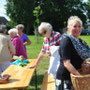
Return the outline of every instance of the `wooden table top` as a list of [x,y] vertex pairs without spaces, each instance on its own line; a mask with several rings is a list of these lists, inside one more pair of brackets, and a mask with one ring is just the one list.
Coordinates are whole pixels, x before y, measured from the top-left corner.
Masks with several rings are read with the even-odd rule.
[[15,65],[11,65],[1,74],[10,74],[11,76],[9,80],[9,83],[4,84],[0,84],[0,89],[16,89],[27,88],[32,78],[33,74],[35,70],[36,69],[28,69],[28,66],[34,65],[36,61],[36,59],[29,59],[30,63],[28,64],[26,64],[28,65],[23,67]]

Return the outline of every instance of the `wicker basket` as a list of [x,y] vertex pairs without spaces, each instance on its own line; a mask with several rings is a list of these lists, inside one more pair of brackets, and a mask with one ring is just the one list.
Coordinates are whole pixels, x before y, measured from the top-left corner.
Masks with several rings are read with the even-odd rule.
[[90,90],[90,73],[87,74],[87,72],[90,72],[90,65],[85,73],[85,70],[83,73],[81,69],[79,70],[78,71],[82,74],[80,75],[75,75],[71,74],[71,78],[73,86],[74,86],[75,90]]

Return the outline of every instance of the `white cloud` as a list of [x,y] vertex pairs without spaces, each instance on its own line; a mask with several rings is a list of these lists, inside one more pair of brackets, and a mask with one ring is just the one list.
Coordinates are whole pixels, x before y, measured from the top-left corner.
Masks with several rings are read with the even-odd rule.
[[2,16],[6,18],[8,20],[10,20],[8,16],[6,14],[5,6],[4,5],[6,4],[6,0],[0,0],[0,16]]
[[7,12],[6,11],[4,8],[0,8],[0,14],[3,13]]
[[89,0],[84,0],[84,2],[87,2]]
[[8,20],[10,20],[8,16],[6,14],[6,10],[4,8],[0,8],[0,16],[2,16],[6,18]]

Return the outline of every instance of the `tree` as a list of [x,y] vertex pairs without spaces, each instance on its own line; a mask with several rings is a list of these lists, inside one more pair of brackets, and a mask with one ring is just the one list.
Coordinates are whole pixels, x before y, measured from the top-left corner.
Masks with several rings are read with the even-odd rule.
[[35,7],[35,0],[7,0],[6,8],[7,14],[10,18],[12,21],[13,22],[16,24],[20,24],[21,23],[25,25],[25,31],[27,34],[31,34],[29,33],[34,31],[30,30],[33,28],[33,25],[35,18],[33,15],[33,11]]
[[35,22],[34,20],[34,24],[33,27],[34,25],[34,30],[35,38],[37,43],[40,41],[39,36],[39,34],[37,28],[39,26],[40,22],[39,17],[42,13],[42,11],[39,5],[33,10],[33,14],[36,18]]
[[87,5],[84,3],[83,4],[83,0],[82,1],[80,0],[41,0],[41,6],[40,4],[42,11],[42,15],[39,17],[41,22],[43,21],[50,22],[53,26],[55,30],[60,31],[59,29],[61,28],[61,29],[66,26],[67,19],[72,15],[76,15],[80,17],[85,24],[86,20],[86,15],[84,13],[86,10],[85,6]]
[[[25,31],[28,35],[29,33],[34,31],[33,25],[36,26],[38,26],[40,22],[47,22],[51,23],[54,29],[54,30],[58,31],[62,31],[62,28],[66,27],[67,20],[70,16],[75,15],[79,16],[83,22],[84,24],[86,21],[87,17],[85,16],[89,15],[90,17],[89,13],[87,14],[88,15],[84,14],[87,10],[86,5],[87,4],[82,1],[84,0],[25,0],[27,1],[23,0],[7,0],[6,8],[7,14],[11,19],[13,23],[14,22],[15,25],[19,23],[20,23],[24,24],[26,28]],[[89,11],[89,8],[88,9]]]
[[90,21],[90,0],[88,0],[86,8],[87,8],[87,13],[89,23]]

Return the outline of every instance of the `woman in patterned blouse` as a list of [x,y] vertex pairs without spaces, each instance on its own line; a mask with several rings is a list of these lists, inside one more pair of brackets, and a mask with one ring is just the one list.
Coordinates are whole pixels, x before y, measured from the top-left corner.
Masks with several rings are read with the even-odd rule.
[[37,59],[37,61],[35,65],[28,67],[31,68],[37,68],[37,64],[41,61],[46,54],[50,56],[51,54],[49,50],[50,50],[50,46],[54,46],[53,45],[55,46],[59,46],[61,38],[61,34],[58,32],[53,31],[53,28],[51,24],[46,22],[42,22],[38,28],[39,33],[44,36],[43,46]]

